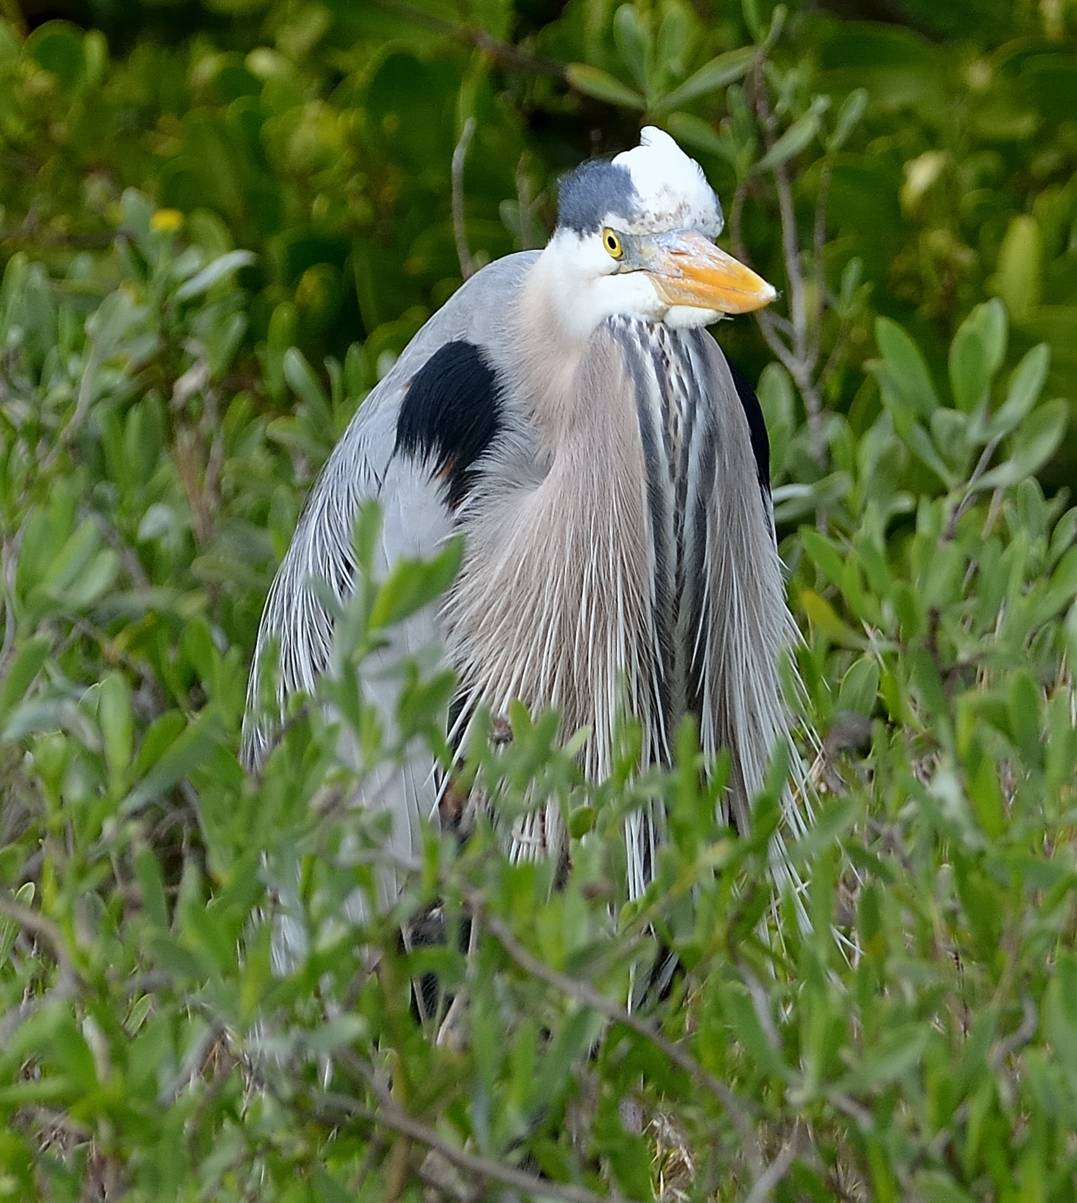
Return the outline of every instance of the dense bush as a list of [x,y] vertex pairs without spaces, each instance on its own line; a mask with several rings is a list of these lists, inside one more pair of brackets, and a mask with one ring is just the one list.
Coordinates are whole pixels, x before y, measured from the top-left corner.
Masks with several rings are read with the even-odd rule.
[[[244,18],[168,44],[146,37],[113,59],[101,34],[49,23],[25,38],[1,26],[0,563],[5,612],[0,674],[0,1198],[390,1198],[440,1197],[781,1199],[1070,1200],[1077,1189],[1077,949],[1075,945],[1077,514],[1055,486],[1075,460],[1063,440],[1074,382],[1075,230],[1072,40],[1051,5],[926,27],[942,44],[904,30],[746,6],[708,22],[685,5],[570,3],[547,22],[525,4],[440,8],[214,2]],[[513,743],[470,764],[511,807],[537,791],[559,798],[574,836],[569,881],[553,892],[548,865],[508,866],[485,825],[462,847],[432,832],[393,913],[359,925],[343,920],[345,898],[373,886],[378,824],[340,804],[354,782],[318,709],[300,706],[260,782],[246,780],[235,759],[247,667],[263,594],[313,474],[389,355],[459,280],[458,234],[477,259],[541,240],[552,210],[551,179],[591,148],[626,144],[644,110],[700,155],[725,198],[733,237],[789,295],[780,317],[719,330],[761,381],[793,607],[802,623],[806,719],[821,732],[819,824],[795,855],[810,867],[809,936],[764,873],[773,804],[744,839],[714,827],[690,729],[681,733],[675,771],[632,776],[633,729],[611,782],[586,784],[544,717],[513,714]],[[643,794],[666,798],[674,839],[642,904],[624,904],[618,817]],[[433,739],[449,682],[412,676],[401,738]],[[285,903],[304,917],[310,951],[282,973],[271,971],[272,915]],[[624,1008],[662,940],[682,963],[669,998]],[[351,689],[326,684],[372,763],[390,754]],[[402,949],[400,927],[439,901],[450,937],[443,945]],[[410,981],[433,972],[456,1006],[417,1017]],[[471,116],[462,228],[452,221],[452,154]],[[354,658],[361,658],[380,612],[366,590],[348,617]],[[436,585],[437,567],[408,581],[413,603]]]

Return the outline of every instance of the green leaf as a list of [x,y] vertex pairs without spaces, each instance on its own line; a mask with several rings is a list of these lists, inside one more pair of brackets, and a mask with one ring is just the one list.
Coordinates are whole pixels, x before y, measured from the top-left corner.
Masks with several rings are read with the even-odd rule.
[[306,1049],[312,1054],[319,1055],[328,1054],[342,1047],[348,1047],[369,1039],[369,1025],[364,1016],[356,1014],[348,1014],[334,1017],[322,1023],[306,1040]]
[[463,556],[463,541],[454,537],[433,560],[402,559],[394,564],[387,578],[378,591],[370,616],[370,627],[377,629],[396,623],[414,613],[443,593],[456,575]]
[[785,132],[755,166],[755,171],[759,173],[773,169],[785,163],[803,150],[815,139],[820,127],[820,119],[816,113],[808,112],[796,120]]
[[140,889],[143,907],[152,924],[161,931],[168,931],[170,924],[169,911],[163,878],[157,857],[149,847],[144,846],[139,849],[134,858],[135,873]]
[[764,46],[768,51],[776,44],[784,29],[788,15],[788,6],[780,3],[775,5],[772,14],[770,25],[767,31]]
[[941,456],[933,440],[921,424],[917,422],[912,424],[903,436],[905,442],[921,461],[931,469],[947,487],[952,488],[958,484],[959,478]]
[[707,122],[691,114],[676,112],[669,115],[666,123],[670,132],[680,143],[684,143],[703,151],[718,155],[730,162],[735,162],[737,155],[737,147],[727,132],[719,133]]
[[832,153],[840,150],[866,110],[868,99],[868,91],[863,88],[856,88],[846,98],[838,112],[834,131],[827,141],[827,150]]
[[330,416],[330,406],[328,397],[320,381],[301,351],[291,346],[284,354],[282,361],[282,369],[285,380],[297,395],[318,415]]
[[1069,408],[1067,401],[1059,398],[1040,406],[1026,420],[1014,436],[1014,450],[1009,459],[986,473],[979,479],[979,488],[986,489],[1011,486],[1031,476],[1043,466],[1058,449],[1068,424]]
[[[20,925],[18,921],[0,913],[0,970],[2,970],[16,942],[20,930]],[[31,909],[36,893],[36,888],[33,881],[24,882],[14,894],[14,903],[26,909]]]
[[990,756],[984,755],[977,769],[967,780],[967,788],[975,812],[987,836],[993,840],[998,838],[1005,829],[1005,813],[1001,788],[999,784],[997,767]]
[[52,641],[47,635],[34,635],[21,644],[9,666],[0,687],[0,716],[6,715],[11,708],[22,700],[43,666],[52,648]]
[[572,839],[580,839],[594,829],[596,812],[593,806],[579,806],[572,811],[569,818],[569,833]]
[[111,782],[117,784],[122,782],[130,766],[133,752],[133,717],[127,685],[121,674],[113,672],[107,675],[101,683],[98,695],[98,718],[101,729],[105,756]]
[[187,728],[159,757],[136,788],[130,792],[121,805],[121,813],[126,816],[135,814],[156,798],[168,791],[195,769],[204,763],[223,735],[223,726],[218,716],[211,712],[206,712]]
[[764,369],[759,380],[757,390],[770,441],[772,481],[781,479],[786,463],[790,443],[797,426],[795,395],[791,378],[787,370],[778,363],[770,363]]
[[952,391],[957,408],[969,413],[985,400],[990,383],[990,374],[987,366],[985,352],[978,333],[969,327],[967,323],[960,328],[951,346],[949,356],[949,372]]
[[913,1183],[917,1198],[922,1199],[924,1203],[977,1203],[976,1199],[954,1182],[950,1176],[941,1171],[921,1170],[915,1176]]
[[750,68],[756,53],[753,47],[745,47],[719,55],[703,66],[678,87],[664,96],[653,108],[656,113],[668,112],[694,99],[723,87],[744,77]]
[[61,1072],[75,1082],[83,1093],[89,1093],[100,1085],[94,1056],[86,1038],[72,1017],[64,1017],[53,1029],[50,1035],[49,1060]]
[[918,1064],[930,1038],[930,1028],[925,1024],[907,1023],[884,1034],[877,1044],[837,1083],[837,1090],[848,1095],[877,1091],[909,1072]]
[[63,89],[73,89],[82,81],[86,65],[83,49],[83,35],[76,27],[61,21],[49,21],[33,31],[27,39],[25,50],[43,68],[55,74]]
[[693,25],[687,5],[671,0],[664,6],[665,10],[660,21],[657,40],[656,59],[660,72],[668,69],[677,73],[684,73],[681,64],[685,53],[692,45]]
[[1045,383],[1050,362],[1050,349],[1047,343],[1041,343],[1027,352],[1012,373],[1005,401],[992,416],[987,427],[988,438],[1009,434],[1030,412],[1038,399]]
[[789,1070],[783,1061],[778,1050],[773,1047],[757,1015],[754,1002],[747,989],[739,984],[730,982],[722,992],[722,1006],[733,1033],[743,1046],[751,1061],[769,1074],[782,1079],[788,1078]]
[[112,547],[101,549],[76,580],[70,583],[62,597],[65,608],[75,611],[87,610],[111,591],[121,569],[121,562],[118,554]]
[[841,588],[844,572],[844,561],[841,554],[826,538],[810,527],[801,527],[800,537],[806,553],[833,586]]
[[68,588],[77,587],[76,583],[85,571],[101,545],[102,538],[99,526],[94,520],[87,518],[73,532],[50,563],[43,582],[51,596],[60,598]]
[[1038,767],[1042,766],[1043,752],[1040,718],[1042,707],[1039,688],[1029,672],[1023,668],[1010,673],[1008,684],[1007,701],[1010,729],[1014,742],[1029,766]]
[[765,32],[759,11],[758,0],[742,0],[742,10],[745,22],[755,42],[764,42]]
[[1044,1007],[1045,1027],[1055,1053],[1060,1059],[1065,1072],[1072,1078],[1077,1072],[1077,956],[1067,950],[1059,953],[1053,979],[1047,988]]
[[996,272],[991,281],[991,288],[1002,299],[1015,322],[1020,324],[1026,321],[1040,303],[1043,289],[1043,242],[1038,223],[1033,216],[1019,214],[1012,218],[999,250]]
[[578,91],[610,104],[641,110],[646,109],[646,102],[643,96],[603,70],[583,63],[568,63],[565,73],[568,83]]
[[845,710],[864,715],[870,715],[874,708],[879,686],[880,674],[878,663],[874,657],[865,655],[856,660],[843,677],[839,692],[837,707],[838,711]]
[[946,462],[960,468],[964,467],[970,448],[970,419],[965,413],[946,407],[940,407],[931,416],[929,423],[932,440]]
[[1008,333],[1008,320],[1004,305],[993,298],[979,305],[972,311],[971,318],[976,324],[981,334],[992,376],[998,371],[1005,359]]
[[813,628],[828,639],[843,646],[860,649],[865,645],[866,639],[842,621],[828,601],[812,590],[805,589],[800,592],[800,602]]
[[[939,406],[940,402],[924,360],[915,343],[897,323],[885,317],[876,320],[876,339],[887,369],[886,381],[896,393],[896,397],[910,412],[927,417]],[[884,400],[888,399],[884,388]]]
[[624,3],[618,7],[614,15],[613,28],[614,41],[622,60],[628,67],[639,88],[646,94],[649,90],[653,66],[654,52],[653,40],[649,25],[642,22],[636,8],[632,4]]
[[176,298],[181,301],[185,301],[208,292],[215,284],[244,267],[252,265],[257,261],[257,257],[253,252],[245,250],[234,250],[221,255],[192,277],[184,282],[176,291]]

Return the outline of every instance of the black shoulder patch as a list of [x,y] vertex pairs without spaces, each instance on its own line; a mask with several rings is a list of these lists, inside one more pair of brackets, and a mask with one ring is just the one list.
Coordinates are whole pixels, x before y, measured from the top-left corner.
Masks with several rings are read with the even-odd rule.
[[442,346],[413,377],[401,404],[397,425],[395,451],[431,463],[433,473],[446,480],[446,500],[453,510],[462,503],[475,482],[475,464],[499,432],[502,422],[502,404],[495,372],[476,345],[465,341],[453,341]]
[[749,428],[752,449],[756,462],[759,484],[766,496],[770,497],[770,458],[769,439],[760,403],[752,386],[734,362],[727,357],[727,361]]
[[639,197],[630,173],[626,167],[602,160],[589,160],[559,181],[558,225],[581,234],[598,231],[606,217],[611,214],[620,215],[630,222],[639,216]]

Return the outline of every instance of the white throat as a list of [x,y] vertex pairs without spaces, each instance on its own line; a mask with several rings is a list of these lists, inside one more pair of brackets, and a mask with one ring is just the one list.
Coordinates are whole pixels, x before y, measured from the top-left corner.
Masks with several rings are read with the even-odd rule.
[[553,325],[561,343],[579,354],[594,331],[609,317],[620,315],[651,321],[664,321],[671,307],[661,299],[645,273],[637,271],[619,273],[595,235],[580,235],[569,229],[558,229],[536,262],[526,283],[523,307],[530,319]]

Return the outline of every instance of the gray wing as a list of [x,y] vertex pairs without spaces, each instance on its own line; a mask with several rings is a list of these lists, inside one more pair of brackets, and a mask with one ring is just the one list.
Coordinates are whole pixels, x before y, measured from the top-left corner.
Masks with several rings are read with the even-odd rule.
[[[363,402],[313,487],[291,543],[270,590],[259,629],[249,685],[240,760],[249,772],[259,772],[270,752],[287,697],[297,691],[313,693],[319,676],[333,669],[333,619],[310,582],[320,580],[343,605],[353,596],[356,568],[352,546],[353,525],[361,503],[375,497],[383,509],[383,531],[374,571],[384,575],[398,558],[431,556],[453,530],[453,517],[441,485],[421,459],[396,453],[401,406],[415,377],[438,351],[457,340],[476,345],[491,363],[504,370],[510,317],[522,279],[538,252],[516,254],[494,262],[472,277],[421,329],[387,375]],[[389,811],[393,817],[391,852],[409,861],[417,849],[420,816],[436,814],[437,792],[430,755],[418,749],[400,765],[383,767],[364,787],[362,803]],[[388,645],[365,662],[362,684],[365,696],[379,706],[391,741],[401,683],[396,667],[411,654],[438,655],[441,639],[436,607],[432,604],[391,630]],[[279,670],[273,714],[260,714],[262,663],[270,642],[279,645]]]

